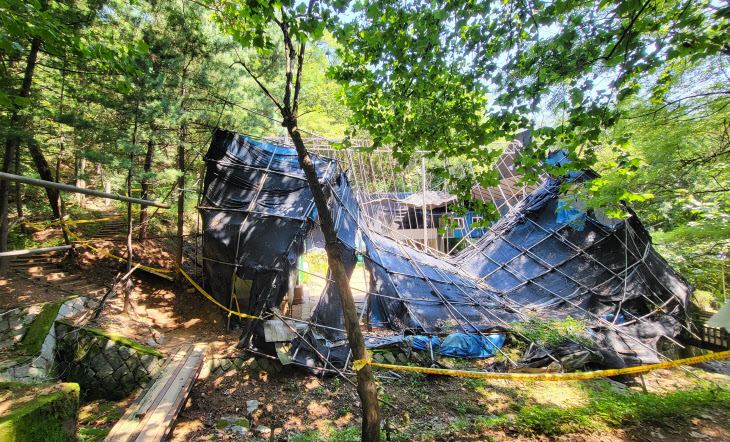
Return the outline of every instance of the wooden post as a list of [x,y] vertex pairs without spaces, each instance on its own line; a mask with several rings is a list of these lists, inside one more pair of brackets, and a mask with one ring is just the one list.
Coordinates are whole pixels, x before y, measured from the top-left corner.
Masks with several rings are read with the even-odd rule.
[[422,159],[422,185],[423,197],[422,216],[423,228],[424,246],[423,250],[425,251],[428,246],[428,238],[427,221],[426,214],[427,216],[426,195],[426,162],[425,155]]

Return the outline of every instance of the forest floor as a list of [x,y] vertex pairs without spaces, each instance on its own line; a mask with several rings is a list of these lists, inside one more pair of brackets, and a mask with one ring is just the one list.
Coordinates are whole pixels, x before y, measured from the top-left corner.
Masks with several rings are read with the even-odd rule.
[[[382,409],[383,439],[397,441],[522,440],[601,441],[679,441],[730,440],[730,362],[724,361],[677,369],[656,371],[644,375],[645,394],[639,379],[620,379],[623,383],[603,378],[589,381],[529,383],[472,379],[379,371],[378,389],[380,397],[394,405]],[[226,440],[359,441],[359,402],[355,389],[337,377],[321,377],[288,368],[277,374],[254,370],[232,371],[223,376],[198,379],[169,439],[181,441]],[[95,327],[101,327],[168,354],[183,343],[202,342],[211,344],[211,356],[230,354],[238,338],[238,332],[226,333],[226,318],[218,308],[186,284],[177,286],[162,278],[138,271],[133,274],[134,288],[131,298],[134,309],[129,315],[122,314],[123,299],[119,295],[109,303]],[[94,401],[82,405],[80,419],[81,440],[101,440],[134,398],[118,402]],[[77,255],[73,266],[64,269],[99,284],[108,284],[119,270],[119,262],[87,250]],[[0,282],[7,294],[0,301],[26,305],[66,297],[47,288],[28,289],[22,279],[11,278]],[[135,253],[146,265],[170,269],[174,244],[165,240],[150,240],[135,247]],[[271,436],[263,437],[252,432],[245,436],[217,428],[219,420],[230,415],[248,419],[252,429],[260,425],[274,429]],[[107,252],[124,256],[122,241],[95,241],[94,246]],[[460,368],[474,366],[466,361],[447,359],[443,363]],[[247,413],[246,401],[255,399],[261,404],[253,413]],[[321,281],[312,280],[312,289],[321,289]]]

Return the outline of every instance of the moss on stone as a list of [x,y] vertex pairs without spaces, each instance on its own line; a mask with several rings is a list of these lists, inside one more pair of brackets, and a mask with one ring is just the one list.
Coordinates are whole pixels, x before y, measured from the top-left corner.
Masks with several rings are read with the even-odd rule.
[[41,310],[31,324],[22,341],[21,346],[22,350],[27,354],[34,354],[40,352],[44,341],[54,323],[63,302],[57,302],[44,304]]
[[[131,340],[115,334],[111,334],[99,329],[89,328],[83,328],[82,331],[108,339],[117,344],[132,348],[139,353],[155,356],[162,359],[164,355],[157,351],[151,348],[143,346]],[[73,327],[73,325],[63,321],[58,321],[70,327]]]
[[79,433],[80,439],[86,442],[102,442],[110,432],[112,430],[109,428],[80,428]]
[[[0,440],[7,442],[41,441],[56,442],[75,441],[79,407],[79,385],[74,383],[64,383],[55,391],[49,394],[39,396],[14,408],[10,407],[10,411],[0,418]],[[22,388],[15,383],[0,384],[0,388],[12,390],[15,396],[22,392]]]

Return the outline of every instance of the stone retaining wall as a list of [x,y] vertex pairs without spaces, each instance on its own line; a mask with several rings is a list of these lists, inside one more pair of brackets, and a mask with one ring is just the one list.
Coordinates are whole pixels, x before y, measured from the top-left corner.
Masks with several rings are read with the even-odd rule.
[[248,357],[241,356],[237,357],[213,357],[206,360],[199,377],[203,379],[210,377],[219,377],[224,375],[229,372],[239,370],[264,371],[271,374],[276,375],[282,372],[285,368],[280,361],[263,357]]
[[41,305],[35,305],[30,307],[14,308],[0,311],[0,348],[9,347],[20,342],[23,338],[30,324],[41,310]]
[[[279,360],[262,357],[247,357],[243,356],[235,357],[215,357],[215,356],[206,360],[199,378],[219,377],[233,371],[240,371],[244,370],[257,371],[263,371],[275,375],[279,374],[287,368]],[[428,356],[426,352],[411,351],[410,354],[394,349],[378,349],[377,351],[369,350],[371,360],[380,363],[398,365],[408,365],[409,363],[422,364],[427,360]]]
[[50,384],[40,385],[32,390],[17,383],[0,383],[0,392],[10,390],[12,393],[7,401],[11,407],[0,415],[0,440],[10,442],[35,442],[40,441],[77,442],[76,432],[79,412],[79,386],[75,384]]
[[108,335],[98,330],[84,328],[78,329],[69,324],[58,322],[56,326],[56,335],[58,339],[58,366],[57,370],[59,377],[65,381],[76,382],[81,386],[82,394],[87,400],[100,399],[118,400],[128,396],[137,389],[142,387],[159,372],[164,361],[162,354],[124,339]]
[[54,377],[53,369],[55,361],[56,341],[54,322],[68,318],[86,309],[95,307],[95,301],[82,296],[60,301],[60,306],[56,303],[36,305],[23,309],[16,309],[8,311],[3,316],[9,327],[5,336],[12,335],[13,344],[24,344],[31,326],[42,310],[54,306],[58,306],[58,313],[44,324],[36,324],[36,331],[43,342],[39,347],[24,355],[19,355],[0,364],[0,382],[7,382],[11,381],[27,383],[32,383],[46,381]]

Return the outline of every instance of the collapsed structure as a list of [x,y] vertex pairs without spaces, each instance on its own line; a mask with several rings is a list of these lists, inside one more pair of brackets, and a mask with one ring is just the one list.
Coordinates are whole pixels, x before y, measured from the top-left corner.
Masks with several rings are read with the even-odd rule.
[[[351,275],[361,253],[370,278],[363,314],[370,323],[399,333],[432,335],[456,332],[485,338],[487,334],[510,332],[517,323],[571,317],[585,322],[588,336],[579,342],[568,342],[559,348],[530,348],[521,363],[535,367],[559,360],[565,369],[591,362],[612,368],[659,362],[658,341],[675,337],[684,325],[691,286],[652,248],[650,236],[634,213],[619,224],[601,223],[593,214],[570,208],[561,209],[560,185],[566,180],[583,180],[595,177],[592,171],[550,178],[511,208],[483,237],[453,256],[441,255],[403,243],[371,226],[372,218],[364,217],[343,165],[334,159],[312,154],[318,177],[329,199],[346,270]],[[294,149],[256,140],[218,129],[206,157],[207,167],[201,204],[205,286],[218,301],[235,309],[238,281],[250,280],[248,314],[259,317],[280,306],[293,284],[297,262],[307,236],[315,225],[316,209]],[[291,360],[312,367],[333,363],[342,366],[349,360],[337,285],[328,283],[305,331],[289,350]],[[272,352],[265,341],[262,320],[246,321],[241,343]]]

